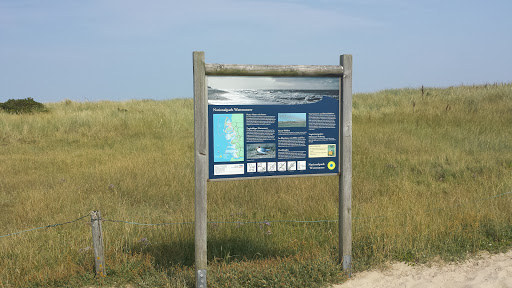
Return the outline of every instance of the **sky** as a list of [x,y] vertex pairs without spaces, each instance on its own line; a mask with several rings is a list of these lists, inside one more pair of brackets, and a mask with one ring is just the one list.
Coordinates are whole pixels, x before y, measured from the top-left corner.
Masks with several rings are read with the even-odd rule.
[[339,55],[353,54],[353,93],[370,92],[386,89],[410,87],[439,87],[512,81],[512,16],[512,0],[279,0],[275,1],[255,0],[190,0],[184,1],[162,0],[0,0],[0,102],[31,97],[40,102],[81,101],[193,98],[192,51],[205,51],[206,63],[237,64],[317,65],[339,65]]

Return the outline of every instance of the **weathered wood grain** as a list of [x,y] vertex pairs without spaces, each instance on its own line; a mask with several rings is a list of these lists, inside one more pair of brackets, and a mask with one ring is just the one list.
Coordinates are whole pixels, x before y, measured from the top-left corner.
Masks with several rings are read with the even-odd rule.
[[205,69],[206,75],[215,76],[263,76],[286,77],[341,77],[343,74],[343,67],[335,65],[322,66],[314,65],[252,65],[230,64],[206,64]]
[[207,97],[207,85],[205,73],[205,59],[204,52],[193,52],[194,101],[194,124],[195,166],[195,254],[196,276],[196,286],[206,288],[207,251],[207,189],[208,167],[208,144]]
[[347,271],[348,275],[351,276],[352,240],[352,150],[352,55],[341,55],[340,63],[343,67],[344,72],[341,81],[340,93],[341,117],[340,129],[341,151],[341,175],[339,181],[339,248],[339,258],[342,263],[343,270]]
[[95,272],[97,277],[106,277],[103,240],[102,230],[101,223],[101,215],[100,211],[92,211],[90,214],[91,216],[92,238],[93,242],[93,246],[95,261]]

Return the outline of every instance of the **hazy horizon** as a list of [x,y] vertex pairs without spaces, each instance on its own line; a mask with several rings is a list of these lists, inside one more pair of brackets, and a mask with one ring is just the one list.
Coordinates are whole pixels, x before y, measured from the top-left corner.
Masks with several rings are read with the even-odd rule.
[[339,55],[353,54],[353,93],[373,92],[393,88],[442,87],[512,81],[508,66],[512,66],[512,37],[508,37],[512,23],[512,2],[503,0],[475,1],[410,1],[388,0],[383,1],[285,0],[220,0],[215,2],[202,0],[180,2],[160,0],[145,2],[132,0],[88,1],[64,1],[0,0],[0,102],[31,97],[40,102],[58,102],[68,99],[75,101],[118,101],[145,99],[158,100],[193,97],[192,51],[205,51],[206,63],[281,65],[339,65]]

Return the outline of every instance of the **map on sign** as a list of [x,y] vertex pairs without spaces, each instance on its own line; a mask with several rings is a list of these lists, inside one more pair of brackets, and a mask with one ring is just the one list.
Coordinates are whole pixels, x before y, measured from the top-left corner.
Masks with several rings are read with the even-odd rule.
[[244,121],[243,114],[214,114],[213,117],[214,162],[223,162],[244,161]]

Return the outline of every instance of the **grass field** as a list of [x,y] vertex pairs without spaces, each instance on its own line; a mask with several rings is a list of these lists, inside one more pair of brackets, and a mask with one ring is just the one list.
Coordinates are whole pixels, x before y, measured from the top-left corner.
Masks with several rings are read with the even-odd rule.
[[[103,221],[106,255],[107,278],[95,279],[90,225],[88,218],[69,224],[0,238],[0,287],[31,287],[50,286],[87,287],[91,286],[194,287],[194,239],[192,222],[194,218],[193,102],[190,98],[177,100],[79,103],[69,101],[47,104],[48,113],[14,115],[0,112],[0,235],[75,219],[100,209],[104,219],[150,223],[185,223],[165,226],[145,226]],[[439,256],[447,260],[459,260],[480,250],[501,251],[512,248],[512,195],[507,193],[512,191],[512,84],[452,87],[443,89],[426,88],[424,96],[419,89],[401,89],[353,95],[353,262],[355,272],[377,266],[392,260],[422,263]],[[208,184],[208,217],[210,221],[230,222],[271,221],[262,224],[211,223],[208,228],[209,287],[322,287],[345,279],[337,260],[337,222],[304,224],[272,221],[337,219],[338,187],[337,177],[303,177],[272,179],[214,182]]]

